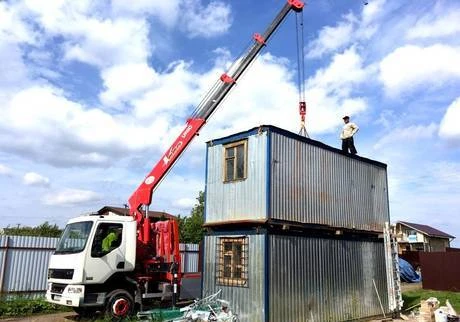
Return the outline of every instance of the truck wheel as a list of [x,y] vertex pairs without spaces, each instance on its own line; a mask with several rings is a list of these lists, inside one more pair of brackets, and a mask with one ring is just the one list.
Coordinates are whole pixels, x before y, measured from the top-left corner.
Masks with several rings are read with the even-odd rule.
[[74,310],[79,316],[84,317],[92,317],[94,316],[98,309],[99,308],[91,307],[73,307]]
[[120,321],[129,316],[133,314],[134,308],[134,301],[132,295],[128,292],[121,289],[117,289],[108,294],[107,298],[106,307],[106,313],[108,317],[115,321],[119,320]]

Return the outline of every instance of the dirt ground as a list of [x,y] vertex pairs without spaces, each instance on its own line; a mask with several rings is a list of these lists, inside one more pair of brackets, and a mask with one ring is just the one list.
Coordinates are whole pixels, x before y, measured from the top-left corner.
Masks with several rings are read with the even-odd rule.
[[417,290],[422,288],[422,283],[406,283],[402,282],[401,284],[401,288],[403,293],[409,291]]
[[[65,313],[60,313],[43,315],[31,317],[23,318],[15,318],[0,320],[2,322],[30,322],[62,322],[77,321],[81,321],[75,313],[71,312],[63,312]],[[389,321],[395,322],[400,321],[405,321],[398,319],[394,319]],[[372,320],[368,322],[380,322],[383,320]],[[416,320],[408,320],[411,322]],[[389,320],[384,320],[387,321]]]
[[62,322],[77,321],[81,321],[78,319],[78,315],[72,312],[63,312],[59,313],[51,314],[32,316],[34,317],[14,318],[5,319],[0,320],[2,322],[10,321],[19,322]]
[[[0,322],[43,322],[58,322],[81,321],[86,321],[83,319],[79,319],[78,315],[72,312],[64,312],[60,313],[42,315],[38,315],[32,317],[20,318],[0,319]],[[404,292],[423,288],[421,283],[402,283],[402,291]],[[372,320],[369,322],[379,322],[383,320]],[[395,319],[391,321],[405,321],[403,320]]]

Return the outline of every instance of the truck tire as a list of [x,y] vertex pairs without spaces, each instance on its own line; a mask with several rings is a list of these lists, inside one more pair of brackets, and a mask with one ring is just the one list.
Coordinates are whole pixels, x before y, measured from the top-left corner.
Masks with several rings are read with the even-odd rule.
[[134,304],[135,306],[134,300],[131,294],[125,290],[121,289],[116,289],[108,294],[105,308],[106,314],[109,318],[115,321],[120,321],[133,314],[134,310]]

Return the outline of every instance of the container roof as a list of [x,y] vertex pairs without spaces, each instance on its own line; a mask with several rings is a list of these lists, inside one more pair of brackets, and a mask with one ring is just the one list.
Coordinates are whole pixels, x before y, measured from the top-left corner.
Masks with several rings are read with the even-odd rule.
[[277,133],[296,140],[301,141],[314,146],[355,159],[381,167],[387,169],[387,164],[367,158],[357,155],[352,155],[347,153],[343,153],[342,150],[333,147],[316,140],[314,140],[280,128],[272,125],[261,125],[251,129],[233,134],[228,136],[208,141],[207,144],[209,146],[225,144],[244,139],[248,137],[256,134],[260,132],[272,132]]
[[418,231],[422,233],[423,234],[433,237],[451,238],[454,239],[455,237],[430,226],[426,225],[419,224],[401,221],[398,222],[398,223]]

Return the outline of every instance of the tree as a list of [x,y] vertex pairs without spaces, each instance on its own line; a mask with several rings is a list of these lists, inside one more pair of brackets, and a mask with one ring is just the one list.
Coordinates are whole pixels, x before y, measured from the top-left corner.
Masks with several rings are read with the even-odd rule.
[[191,210],[190,216],[184,217],[178,216],[180,235],[180,239],[182,243],[200,243],[203,238],[204,234],[203,224],[204,222],[204,194],[201,190],[198,196],[196,199],[198,202]]
[[51,225],[46,220],[44,223],[35,227],[24,226],[12,227],[8,226],[3,229],[3,235],[22,236],[30,236],[53,237],[60,237],[62,233],[62,229],[61,229],[55,224]]

